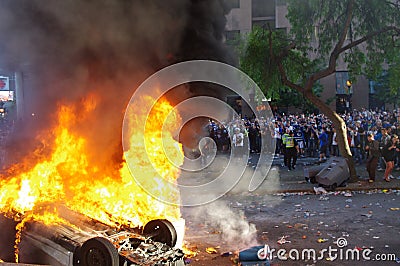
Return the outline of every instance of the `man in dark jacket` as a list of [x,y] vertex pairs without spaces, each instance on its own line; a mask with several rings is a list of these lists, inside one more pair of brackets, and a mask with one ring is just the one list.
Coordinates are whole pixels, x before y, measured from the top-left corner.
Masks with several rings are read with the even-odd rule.
[[379,157],[380,157],[380,153],[379,142],[375,140],[373,134],[368,134],[367,138],[367,142],[365,148],[365,149],[367,153],[367,162],[366,167],[369,177],[369,182],[372,183],[375,181],[375,175]]

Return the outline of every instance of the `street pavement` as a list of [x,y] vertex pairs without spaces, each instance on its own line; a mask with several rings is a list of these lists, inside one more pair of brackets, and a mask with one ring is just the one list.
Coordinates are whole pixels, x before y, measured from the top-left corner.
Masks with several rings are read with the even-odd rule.
[[[234,188],[211,203],[207,203],[196,207],[182,207],[182,215],[186,222],[185,242],[188,247],[197,252],[196,256],[187,260],[193,266],[205,265],[237,265],[239,252],[258,245],[266,245],[276,251],[270,265],[398,265],[400,261],[400,179],[392,179],[390,183],[383,180],[383,172],[377,172],[376,182],[369,184],[364,164],[356,166],[360,181],[317,195],[313,189],[318,185],[307,182],[304,177],[304,167],[317,162],[318,158],[299,158],[296,168],[293,172],[282,166],[283,158],[275,158],[261,186],[254,191],[248,191],[248,184],[258,156],[253,154],[242,178]],[[200,184],[212,180],[220,173],[218,167],[224,167],[224,156],[220,156],[215,167],[209,166],[209,171],[182,173],[180,183]],[[302,259],[302,249],[315,250],[317,257]],[[216,186],[212,191],[203,191],[198,195],[182,195],[182,197],[189,197],[203,196],[207,193],[221,193]],[[288,253],[293,249],[300,252],[300,258],[291,258]],[[277,252],[280,248],[286,250],[286,254],[279,259]],[[333,249],[333,254],[321,253],[325,249]],[[345,246],[339,248],[337,240],[346,242]],[[360,258],[350,256],[356,249]],[[400,172],[394,170],[393,175],[398,178]],[[362,256],[362,251],[369,256]]]
[[[212,204],[193,208],[183,208],[182,212],[186,222],[186,233],[185,238],[187,245],[197,252],[197,256],[190,259],[191,265],[217,265],[221,266],[234,264],[238,262],[237,253],[254,246],[266,245],[275,250],[271,264],[276,266],[285,265],[396,265],[400,262],[400,193],[392,191],[366,192],[357,191],[349,193],[339,193],[324,195],[303,194],[277,195],[229,195]],[[303,249],[315,251],[315,257],[302,256]],[[278,256],[278,249],[283,249],[287,252]],[[338,241],[344,242],[343,246],[339,246]],[[295,251],[300,252],[297,258]],[[329,255],[328,250],[332,251]]]

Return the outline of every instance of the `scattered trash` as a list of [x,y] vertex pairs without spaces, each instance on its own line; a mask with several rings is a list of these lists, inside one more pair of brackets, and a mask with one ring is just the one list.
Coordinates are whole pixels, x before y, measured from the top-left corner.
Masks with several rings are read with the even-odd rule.
[[308,236],[304,235],[303,234],[302,239],[306,239],[307,237]]
[[349,237],[349,234],[346,232],[342,232],[342,236],[345,237]]
[[300,223],[296,223],[294,226],[295,229],[301,229],[299,228],[307,229],[308,227],[308,225]]
[[345,205],[345,208],[350,208],[350,206],[349,205]]
[[315,187],[313,188],[316,195],[323,194],[327,194],[327,191],[322,187]]
[[323,196],[320,196],[319,200],[321,201],[325,201],[329,200],[329,197],[325,196],[321,195]]
[[207,247],[206,250],[207,253],[210,254],[217,254],[218,253],[216,249],[216,248],[211,247]]
[[368,214],[370,213],[366,214],[361,214],[361,216],[366,216],[364,217],[371,218],[372,216],[372,214]]
[[400,208],[396,207],[397,208],[390,208],[391,211],[399,211],[400,209]]
[[221,257],[228,257],[233,255],[233,253],[231,252],[225,252],[221,254]]
[[373,236],[374,239],[379,239],[381,237],[377,236]]
[[343,195],[346,197],[352,197],[352,193],[351,192],[347,192]]
[[305,212],[304,213],[304,218],[309,218],[310,217],[310,213],[311,212],[307,211]]
[[291,241],[290,240],[286,240],[286,238],[290,237],[288,236],[283,236],[276,242],[281,245],[287,243],[291,243]]
[[388,248],[389,248],[389,245],[386,245],[383,247]]
[[328,241],[328,239],[319,238],[317,241],[319,243],[323,243]]
[[352,199],[347,199],[345,202],[351,203],[352,201]]

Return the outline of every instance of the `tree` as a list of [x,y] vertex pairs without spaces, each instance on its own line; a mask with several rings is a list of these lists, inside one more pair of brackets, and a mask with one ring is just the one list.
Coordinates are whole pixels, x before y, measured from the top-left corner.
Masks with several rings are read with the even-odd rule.
[[400,73],[396,67],[391,67],[390,71],[388,72],[385,71],[381,76],[377,77],[374,81],[374,88],[375,92],[374,97],[383,103],[388,104],[393,104],[394,107],[399,107],[400,101],[400,85],[395,83],[398,82]]
[[[399,27],[400,17],[400,0],[354,0],[338,1],[316,0],[288,0],[288,18],[291,26],[288,44],[284,47],[279,46],[279,51],[274,50],[274,32],[270,30],[266,37],[269,43],[269,59],[276,64],[281,82],[286,86],[291,88],[302,94],[332,121],[337,131],[339,148],[341,153],[347,160],[350,169],[351,181],[357,181],[357,176],[351,152],[347,141],[346,126],[342,118],[315,94],[313,87],[321,79],[335,73],[338,60],[343,59],[347,64],[351,79],[355,80],[358,75],[363,74],[370,78],[374,78],[380,75],[385,68],[389,71],[398,71],[399,66],[400,40],[400,31]],[[288,66],[295,69],[299,66],[297,60],[293,60],[293,53],[300,55],[309,59],[309,63],[304,66],[304,74],[299,77],[288,70]],[[400,76],[392,76],[391,85],[395,86],[399,84]]]

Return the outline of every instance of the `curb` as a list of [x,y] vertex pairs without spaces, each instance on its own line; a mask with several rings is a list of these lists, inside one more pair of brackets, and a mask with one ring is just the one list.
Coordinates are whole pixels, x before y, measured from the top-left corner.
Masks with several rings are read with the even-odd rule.
[[[364,191],[385,190],[399,190],[400,192],[400,185],[396,184],[397,185],[389,187],[387,186],[381,186],[367,187],[363,186],[357,187],[339,187],[334,190],[335,191],[341,191],[339,192],[348,191]],[[266,191],[267,194],[291,193],[310,193],[315,194],[313,188],[302,189],[298,188],[300,189],[285,189],[269,191]],[[333,190],[326,190],[330,192]],[[313,184],[317,186],[319,184]]]

